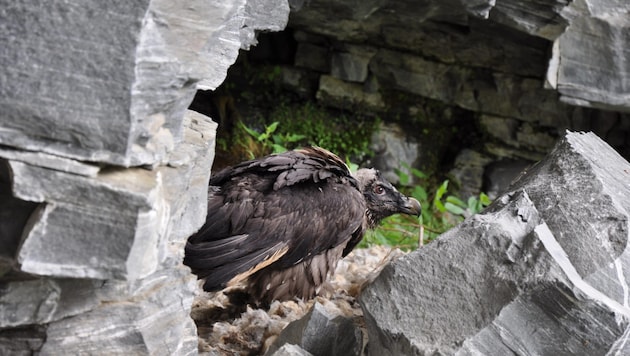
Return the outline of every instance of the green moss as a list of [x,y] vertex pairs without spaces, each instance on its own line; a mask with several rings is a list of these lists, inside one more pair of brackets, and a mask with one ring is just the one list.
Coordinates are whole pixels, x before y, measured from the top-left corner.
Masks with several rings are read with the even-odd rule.
[[271,111],[266,119],[267,124],[274,122],[279,122],[277,131],[278,135],[300,135],[302,139],[294,142],[295,146],[306,145],[316,145],[327,149],[343,157],[362,157],[370,154],[369,144],[373,132],[378,129],[379,123],[378,119],[369,117],[353,116],[346,113],[327,109],[311,102],[304,103],[282,103]]

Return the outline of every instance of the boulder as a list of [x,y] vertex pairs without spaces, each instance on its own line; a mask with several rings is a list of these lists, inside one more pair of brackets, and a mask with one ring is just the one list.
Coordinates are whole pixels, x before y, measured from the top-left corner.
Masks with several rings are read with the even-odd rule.
[[317,301],[305,316],[287,325],[272,345],[266,354],[279,356],[283,347],[287,345],[296,345],[310,354],[317,356],[340,356],[361,355],[363,346],[362,333],[359,327],[355,325],[352,319],[343,315],[337,309],[328,310]]
[[482,192],[485,167],[491,162],[491,158],[471,149],[464,149],[456,156],[453,168],[449,171],[448,176],[453,182],[457,188],[457,196],[465,199],[473,196],[477,196]]
[[413,355],[432,354],[457,355],[554,354],[622,354],[628,351],[625,345],[630,317],[626,271],[630,268],[630,252],[628,248],[630,205],[627,198],[630,194],[630,164],[594,134],[568,132],[545,159],[526,171],[509,189],[482,213],[471,217],[430,244],[389,264],[360,297],[369,336],[368,353],[373,354],[398,354]]
[[423,158],[420,154],[421,150],[421,143],[409,136],[408,132],[398,124],[381,124],[378,130],[372,134],[370,148],[375,153],[371,160],[371,164],[382,173],[387,180],[395,184],[399,183],[399,170],[409,177],[407,184],[413,183],[416,178],[408,169],[414,166]]

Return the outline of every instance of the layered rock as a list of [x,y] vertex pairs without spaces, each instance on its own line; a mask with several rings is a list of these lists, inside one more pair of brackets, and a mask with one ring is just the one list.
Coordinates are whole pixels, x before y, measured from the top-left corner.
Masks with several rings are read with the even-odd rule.
[[[182,116],[199,85],[205,88],[215,88],[224,80],[228,66],[234,62],[241,47],[248,48],[255,40],[255,31],[262,29],[278,30],[285,27],[289,10],[285,0],[268,1],[253,5],[247,1],[179,4],[168,1],[146,1],[108,6],[97,1],[73,3],[54,1],[45,4],[25,2],[5,2],[0,20],[0,29],[5,35],[0,40],[0,47],[5,49],[0,56],[2,82],[0,106],[4,115],[0,125],[0,140],[6,145],[89,161],[126,165],[155,164],[161,161],[182,137]],[[269,14],[265,9],[275,9]]]
[[[453,63],[477,62],[487,60],[487,64],[494,62],[493,66],[510,66],[527,59],[531,60],[526,66],[514,69],[518,73],[541,64],[535,60],[541,53],[532,52],[536,57],[520,56],[509,50],[517,47],[505,47],[503,53],[496,53],[497,42],[485,42],[485,33],[474,33],[467,35],[453,31],[444,32],[444,26],[425,25],[433,20],[464,26],[474,25],[475,21],[471,21],[470,16],[488,20],[530,35],[554,41],[554,53],[549,65],[548,80],[566,100],[578,105],[628,110],[627,98],[628,76],[627,54],[622,45],[627,42],[628,15],[630,8],[626,3],[617,0],[577,1],[560,0],[547,2],[503,0],[499,1],[479,0],[426,1],[421,3],[402,1],[370,1],[359,6],[344,4],[334,0],[319,0],[302,7],[292,17],[291,26],[311,30],[343,42],[360,43],[364,41],[373,42],[377,37],[384,41],[385,47],[409,49],[428,58],[434,55],[442,62]],[[473,51],[469,50],[470,46],[462,42],[465,38],[479,46]],[[500,38],[505,35],[488,33],[488,40]],[[423,30],[418,32],[408,30],[420,25]],[[502,62],[498,56],[486,57],[489,53],[504,57]],[[342,67],[348,62],[336,60]],[[531,74],[539,76],[543,73],[539,71]],[[491,51],[482,51],[485,45]]]
[[593,134],[568,133],[549,156],[529,170],[483,213],[468,219],[427,246],[391,263],[360,297],[369,335],[369,354],[482,354],[486,355],[523,354],[586,354],[628,352],[625,342],[630,316],[627,279],[630,207],[628,203],[630,164]]
[[[7,259],[2,279],[0,325],[0,348],[8,353],[37,351],[45,354],[62,353],[170,353],[163,349],[165,344],[174,353],[193,353],[197,346],[195,325],[189,317],[195,286],[193,275],[181,263],[185,239],[205,221],[204,209],[207,183],[213,158],[215,124],[209,118],[189,111],[185,118],[183,140],[167,158],[169,163],[150,170],[138,168],[130,169],[110,167],[103,168],[41,153],[36,154],[3,148],[0,155],[7,158],[12,180],[11,190],[20,201],[40,202],[23,230],[17,230],[4,245],[16,249]],[[60,159],[69,164],[56,164]]]
[[205,220],[207,185],[214,156],[216,124],[209,117],[186,110],[198,87],[217,88],[240,50],[256,43],[256,31],[282,29],[286,24],[289,8],[285,1],[234,1],[185,3],[156,0],[123,4],[51,1],[44,4],[25,2],[3,4],[0,20],[2,55],[0,114],[0,345],[0,354],[197,354],[196,328],[189,315],[196,284],[189,270],[181,264],[184,242]]
[[[532,163],[543,158],[566,129],[593,131],[625,156],[630,158],[630,118],[628,114],[628,53],[624,46],[630,23],[627,4],[613,0],[583,1],[517,1],[461,0],[412,2],[403,0],[371,1],[356,6],[334,0],[318,0],[305,3],[291,14],[289,24],[297,44],[294,67],[286,68],[287,83],[310,81],[308,86],[316,88],[313,96],[323,105],[380,117],[386,120],[412,124],[409,131],[410,143],[419,142],[419,160],[405,162],[425,171],[445,170],[434,161],[453,161],[457,154],[444,154],[453,146],[475,149],[487,162],[527,160]],[[489,187],[467,186],[466,180],[459,180],[463,195]],[[424,153],[435,146],[439,157],[432,159]],[[471,171],[455,171],[451,178],[462,177]],[[483,168],[472,181],[481,181],[486,173]],[[388,167],[384,165],[377,168],[387,171]]]
[[629,111],[630,66],[629,53],[626,47],[621,44],[630,42],[630,5],[624,1],[612,0],[584,1],[572,1],[560,14],[569,20],[570,24],[560,36],[554,39],[553,52],[547,74],[547,83],[559,92],[563,101],[576,105],[625,111]]

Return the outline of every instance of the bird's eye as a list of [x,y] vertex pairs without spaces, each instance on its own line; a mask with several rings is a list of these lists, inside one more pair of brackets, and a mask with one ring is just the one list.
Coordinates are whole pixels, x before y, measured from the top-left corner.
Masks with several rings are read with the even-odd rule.
[[384,194],[385,190],[381,185],[375,185],[373,188],[373,192],[378,195],[380,195]]

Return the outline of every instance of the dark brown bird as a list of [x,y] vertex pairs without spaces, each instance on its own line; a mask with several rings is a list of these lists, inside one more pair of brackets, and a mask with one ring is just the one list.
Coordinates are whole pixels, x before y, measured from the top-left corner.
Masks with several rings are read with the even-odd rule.
[[366,229],[375,227],[383,218],[398,213],[419,215],[421,211],[419,202],[400,193],[374,169],[359,169],[354,176],[340,158],[325,149],[312,147],[254,159],[222,170],[210,179],[208,195],[208,211],[205,225],[187,241],[184,261],[200,279],[205,279],[204,290],[215,291],[238,285],[242,285],[251,303],[268,305],[274,300],[288,300],[294,298],[313,298],[328,275],[334,272],[338,261],[349,253],[360,242]]

